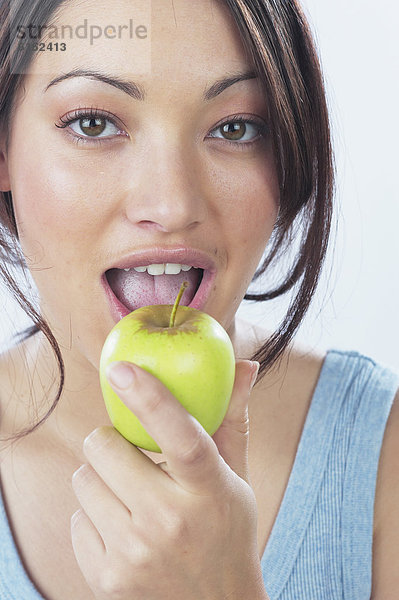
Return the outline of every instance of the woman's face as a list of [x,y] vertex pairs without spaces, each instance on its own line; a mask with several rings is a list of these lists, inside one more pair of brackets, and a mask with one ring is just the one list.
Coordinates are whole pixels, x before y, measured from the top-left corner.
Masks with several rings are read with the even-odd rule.
[[[64,34],[65,51],[52,49],[38,52],[25,76],[25,91],[19,98],[12,125],[7,165],[21,245],[40,294],[42,313],[49,321],[59,342],[97,366],[102,345],[115,320],[101,280],[104,272],[135,252],[155,248],[188,247],[203,250],[214,262],[217,273],[202,309],[214,317],[233,335],[234,317],[261,258],[278,214],[278,186],[270,139],[267,130],[249,123],[234,125],[231,119],[239,114],[244,119],[266,124],[268,107],[256,77],[236,82],[207,100],[202,96],[216,81],[252,70],[229,12],[221,3],[211,0],[121,0],[111,5],[104,0],[94,0],[83,3],[66,2],[55,23],[77,27],[83,24],[115,27],[107,30],[110,36],[122,25],[147,26],[137,31],[144,43],[130,38],[126,26],[118,40],[104,35],[93,41]],[[46,88],[52,79],[76,69],[89,70],[135,82],[145,92],[142,100],[119,88],[90,77],[70,77]],[[81,121],[73,114],[76,109],[93,109],[108,113],[106,119]],[[151,22],[139,22],[146,18],[142,7],[151,7]],[[60,127],[67,118],[76,119],[65,128]]]

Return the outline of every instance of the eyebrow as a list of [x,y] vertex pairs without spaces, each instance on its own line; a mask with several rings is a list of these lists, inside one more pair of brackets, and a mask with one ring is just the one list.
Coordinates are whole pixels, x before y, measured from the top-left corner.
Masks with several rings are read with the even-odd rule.
[[[116,76],[97,71],[79,69],[75,69],[51,80],[42,92],[45,93],[51,87],[67,79],[78,77],[82,77],[99,80],[120,90],[137,100],[143,101],[146,97],[146,93],[143,87],[133,81],[126,81]],[[226,77],[217,80],[208,88],[204,90],[203,97],[203,101],[209,101],[222,93],[227,88],[239,82],[252,79],[256,79],[258,77],[255,71],[242,72],[234,73]]]

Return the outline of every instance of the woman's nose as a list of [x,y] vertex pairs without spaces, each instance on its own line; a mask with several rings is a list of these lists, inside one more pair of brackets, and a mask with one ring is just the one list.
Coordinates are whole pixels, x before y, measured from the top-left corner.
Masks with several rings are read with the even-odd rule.
[[191,229],[205,220],[207,212],[204,181],[201,177],[201,169],[194,152],[186,150],[176,144],[174,148],[165,144],[148,151],[141,159],[139,170],[134,169],[131,179],[132,183],[126,205],[126,214],[129,220],[137,226],[171,233]]

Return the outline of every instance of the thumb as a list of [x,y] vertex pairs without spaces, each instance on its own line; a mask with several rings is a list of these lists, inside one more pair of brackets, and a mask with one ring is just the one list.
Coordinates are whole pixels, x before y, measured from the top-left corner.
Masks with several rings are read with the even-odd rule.
[[218,429],[212,437],[218,448],[220,454],[224,460],[230,467],[234,471],[249,484],[248,452],[249,434],[249,428],[248,405],[252,385],[255,381],[259,368],[259,363],[246,360],[241,360],[236,362],[235,380],[228,410],[222,423]]

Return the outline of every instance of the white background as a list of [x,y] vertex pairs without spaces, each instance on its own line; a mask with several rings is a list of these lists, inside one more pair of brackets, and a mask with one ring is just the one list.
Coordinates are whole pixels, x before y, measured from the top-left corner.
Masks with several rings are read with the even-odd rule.
[[[399,355],[397,339],[399,328],[398,306],[399,292],[398,264],[399,248],[398,231],[399,215],[398,172],[398,54],[397,33],[398,9],[393,0],[379,0],[378,5],[368,0],[305,0],[303,4],[315,34],[325,76],[332,119],[337,168],[336,214],[338,229],[334,235],[323,277],[310,312],[297,336],[299,340],[313,347],[355,349],[368,355],[399,370]],[[0,315],[0,348],[6,345],[14,327],[20,328],[30,323],[4,290],[0,287],[0,306],[5,306]],[[239,315],[269,329],[275,318],[273,305],[244,301],[239,310]],[[261,291],[254,285],[250,291]]]

